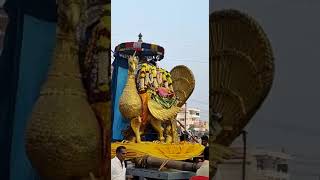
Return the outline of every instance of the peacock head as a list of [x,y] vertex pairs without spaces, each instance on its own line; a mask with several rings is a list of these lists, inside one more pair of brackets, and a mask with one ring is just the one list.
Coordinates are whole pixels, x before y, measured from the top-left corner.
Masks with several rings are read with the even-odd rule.
[[75,31],[80,21],[81,11],[84,6],[85,8],[86,1],[84,0],[56,0],[56,1],[58,5],[58,13],[59,17],[58,20],[58,24],[60,28],[65,30],[66,31]]
[[129,72],[133,74],[136,70],[138,65],[138,58],[137,60],[136,56],[130,56],[128,60],[129,70]]

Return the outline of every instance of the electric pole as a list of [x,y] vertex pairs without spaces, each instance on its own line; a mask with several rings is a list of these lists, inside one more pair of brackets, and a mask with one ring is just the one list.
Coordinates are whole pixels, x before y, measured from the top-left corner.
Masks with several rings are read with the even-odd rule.
[[246,131],[242,131],[243,145],[243,158],[242,173],[242,180],[245,180],[246,178],[246,150],[247,146],[246,148],[247,142],[246,144],[247,133]]
[[[187,103],[185,103],[185,119],[184,117],[185,123],[185,127],[186,129],[184,130],[188,131],[187,126]],[[187,131],[186,133],[185,131],[184,136],[185,141],[186,139]]]

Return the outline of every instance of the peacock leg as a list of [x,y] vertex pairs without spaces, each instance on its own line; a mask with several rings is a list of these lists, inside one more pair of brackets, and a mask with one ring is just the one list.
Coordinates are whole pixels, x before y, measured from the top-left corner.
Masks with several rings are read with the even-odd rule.
[[173,119],[169,122],[171,122],[171,127],[172,127],[171,131],[173,139],[173,142],[176,143],[179,141],[179,138],[177,130],[177,123],[175,119]]
[[141,117],[139,116],[137,117],[132,119],[131,122],[131,127],[135,134],[136,138],[136,142],[139,143],[141,142],[140,131],[141,121]]
[[166,143],[172,143],[173,139],[172,134],[172,129],[171,124],[168,124],[166,128]]
[[132,137],[129,141],[128,139],[129,142],[136,143],[136,137]]
[[154,118],[151,118],[150,124],[151,122],[151,124],[158,133],[159,135],[159,140],[162,142],[164,142],[165,139],[163,135],[164,128],[162,126],[162,121],[158,120]]

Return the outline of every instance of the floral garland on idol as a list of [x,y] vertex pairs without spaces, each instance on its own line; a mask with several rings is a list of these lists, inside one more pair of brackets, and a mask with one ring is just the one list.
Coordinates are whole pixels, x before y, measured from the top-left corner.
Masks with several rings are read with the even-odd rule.
[[160,104],[165,108],[169,108],[176,103],[177,98],[176,97],[173,89],[171,76],[169,72],[162,68],[157,67],[154,65],[146,63],[142,63],[140,68],[137,74],[137,84],[139,93],[144,93],[147,91],[150,95],[151,93],[151,98],[153,99]]
[[[85,49],[84,56],[86,58],[80,60],[84,85],[87,91],[88,100],[95,113],[101,127],[102,135],[103,138],[101,142],[102,144],[102,155],[103,161],[102,170],[103,174],[107,174],[108,170],[108,161],[110,154],[108,152],[109,146],[107,142],[109,138],[109,134],[107,132],[110,128],[111,124],[110,113],[111,98],[109,93],[111,88],[110,73],[110,60],[111,56],[110,51],[110,45],[111,41],[110,34],[111,23],[110,12],[111,5],[109,4],[103,6],[102,16],[98,20],[98,22],[94,23],[90,30],[85,30],[90,33],[85,33],[87,41],[84,41],[88,43],[84,45]],[[92,13],[92,14],[96,14],[100,11]]]

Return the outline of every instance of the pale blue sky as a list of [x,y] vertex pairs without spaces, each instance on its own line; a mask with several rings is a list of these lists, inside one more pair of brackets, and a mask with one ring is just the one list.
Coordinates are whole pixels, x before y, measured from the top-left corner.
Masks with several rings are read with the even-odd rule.
[[196,87],[193,94],[187,102],[189,107],[198,107],[201,111],[201,119],[208,120],[209,98],[209,33],[209,28],[208,24],[209,20],[209,0],[196,1],[192,0],[165,0],[161,1],[141,0],[114,0],[112,3],[112,47],[113,51],[115,46],[121,43],[138,40],[138,33],[142,33],[144,42],[157,44],[165,48],[165,58],[159,64],[159,66],[170,70],[177,65],[183,64],[189,67],[194,73],[196,80]]

